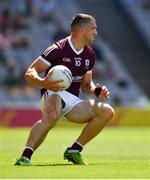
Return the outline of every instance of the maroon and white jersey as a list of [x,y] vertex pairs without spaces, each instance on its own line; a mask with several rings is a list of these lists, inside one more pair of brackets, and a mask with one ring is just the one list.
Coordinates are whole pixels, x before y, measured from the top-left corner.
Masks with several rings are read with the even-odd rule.
[[49,69],[56,65],[63,65],[67,67],[71,70],[73,76],[73,80],[71,86],[66,90],[69,92],[77,96],[79,96],[80,88],[80,84],[83,77],[86,72],[92,69],[95,63],[95,56],[93,50],[90,46],[84,46],[84,48],[79,51],[76,51],[71,41],[71,37],[70,36],[63,39],[61,40],[48,47],[39,57],[39,59],[40,59],[48,65],[50,66],[46,73],[50,70]]

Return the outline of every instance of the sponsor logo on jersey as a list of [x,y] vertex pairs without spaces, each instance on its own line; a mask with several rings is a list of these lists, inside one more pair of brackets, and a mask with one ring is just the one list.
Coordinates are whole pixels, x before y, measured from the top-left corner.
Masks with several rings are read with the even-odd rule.
[[81,81],[83,77],[84,76],[73,76],[72,78],[73,82],[81,82]]

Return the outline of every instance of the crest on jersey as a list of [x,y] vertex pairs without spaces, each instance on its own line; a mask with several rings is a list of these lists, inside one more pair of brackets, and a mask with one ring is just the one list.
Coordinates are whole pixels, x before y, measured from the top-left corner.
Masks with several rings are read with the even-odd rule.
[[90,60],[89,59],[85,59],[85,66],[89,66],[90,64]]

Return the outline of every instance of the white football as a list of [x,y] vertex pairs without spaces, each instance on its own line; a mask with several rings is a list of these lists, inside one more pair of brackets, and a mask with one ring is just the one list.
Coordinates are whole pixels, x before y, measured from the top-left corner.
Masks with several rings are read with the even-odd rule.
[[64,90],[68,89],[72,82],[72,74],[70,70],[66,66],[62,65],[57,65],[53,67],[49,70],[54,72],[52,73],[51,78],[53,80],[64,80],[64,81],[59,83],[59,85],[64,86]]

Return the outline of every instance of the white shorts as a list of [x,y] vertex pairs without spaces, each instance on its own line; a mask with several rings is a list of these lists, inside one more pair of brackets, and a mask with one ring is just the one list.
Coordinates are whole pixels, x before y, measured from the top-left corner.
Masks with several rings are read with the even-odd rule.
[[49,95],[55,94],[59,95],[63,100],[65,102],[65,106],[62,110],[62,114],[60,115],[65,115],[67,113],[74,107],[79,103],[83,101],[84,100],[82,100],[76,96],[66,91],[60,91],[56,92],[48,90],[43,94],[43,95],[41,99],[41,108],[42,110],[43,103],[46,97],[51,96]]

